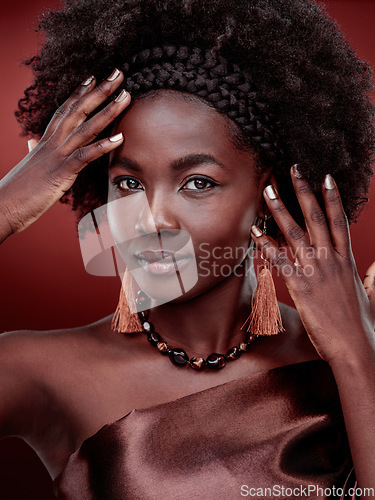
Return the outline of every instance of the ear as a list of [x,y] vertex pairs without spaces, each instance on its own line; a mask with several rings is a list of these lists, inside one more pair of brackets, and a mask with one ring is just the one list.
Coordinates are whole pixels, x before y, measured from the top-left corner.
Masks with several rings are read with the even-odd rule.
[[259,208],[257,212],[257,218],[263,221],[270,218],[271,216],[270,212],[264,199],[263,191],[268,185],[272,183],[272,184],[277,185],[276,180],[270,168],[265,171],[258,177],[258,181],[260,189],[260,199]]
[[[270,183],[278,189],[277,181],[274,175],[271,170],[267,170],[260,180],[260,184],[262,188],[262,201],[261,208],[257,215],[263,222],[266,218],[266,227],[267,225],[267,220],[271,220],[272,216],[268,208],[263,195],[263,191]],[[288,246],[284,236],[281,232],[279,235],[271,239],[278,247],[284,247]],[[264,227],[259,227],[262,229]]]

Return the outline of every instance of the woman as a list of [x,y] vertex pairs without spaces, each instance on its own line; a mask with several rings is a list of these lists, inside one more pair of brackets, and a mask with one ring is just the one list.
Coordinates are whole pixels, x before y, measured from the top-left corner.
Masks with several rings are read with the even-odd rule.
[[[138,2],[121,5],[103,2],[77,2],[41,21],[48,37],[40,57],[32,61],[37,79],[20,104],[19,117],[26,131],[37,137],[28,156],[1,181],[1,240],[28,227],[59,199],[69,198],[80,219],[97,206],[108,204],[108,220],[118,253],[138,279],[137,284],[156,304],[140,305],[142,328],[160,334],[160,354],[142,335],[120,335],[116,315],[79,329],[29,333],[15,332],[1,336],[1,435],[20,435],[36,450],[55,482],[56,495],[61,498],[183,498],[191,492],[197,498],[252,496],[288,498],[311,485],[310,498],[330,497],[334,486],[339,497],[357,481],[363,498],[370,497],[374,474],[372,416],[375,403],[373,370],[374,344],[373,269],[362,286],[351,253],[347,225],[362,202],[369,183],[374,142],[369,67],[357,58],[316,4],[305,2],[258,1],[235,4],[229,13],[225,3]],[[242,327],[251,311],[251,300],[255,287],[251,256],[251,239],[285,280],[297,309],[280,306],[285,332],[267,339],[250,335]],[[213,364],[224,369],[177,367],[162,354],[165,344],[206,360],[214,352]],[[183,288],[173,289],[170,257],[175,257]],[[185,356],[181,351],[170,353],[175,362],[182,363]],[[284,238],[292,257],[276,244]],[[126,304],[121,296],[120,317]]]

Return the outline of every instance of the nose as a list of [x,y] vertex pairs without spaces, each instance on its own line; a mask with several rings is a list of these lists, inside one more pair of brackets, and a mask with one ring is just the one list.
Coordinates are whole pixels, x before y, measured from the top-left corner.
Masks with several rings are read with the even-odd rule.
[[144,201],[140,209],[138,218],[136,223],[135,228],[139,235],[144,235],[154,233],[170,232],[172,234],[176,234],[176,230],[179,231],[180,227],[179,221],[170,198],[161,192],[152,196],[144,197]]

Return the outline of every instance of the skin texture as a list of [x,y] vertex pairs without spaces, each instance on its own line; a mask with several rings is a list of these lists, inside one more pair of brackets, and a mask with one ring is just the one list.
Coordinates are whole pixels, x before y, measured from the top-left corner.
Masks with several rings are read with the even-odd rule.
[[110,75],[108,79],[96,86],[94,77],[87,85],[87,80],[77,87],[71,96],[57,109],[43,135],[36,145],[34,140],[29,145],[30,153],[0,181],[1,204],[0,211],[0,242],[4,241],[8,236],[21,232],[34,222],[55,203],[73,184],[79,173],[87,164],[109,152],[121,143],[123,139],[118,137],[115,143],[107,138],[91,143],[125,108],[130,102],[129,95],[119,102],[114,102],[107,106],[92,119],[87,120],[87,116],[108,98],[123,81],[123,74],[117,71],[115,79]]
[[[371,176],[371,157],[374,150],[373,106],[371,99],[371,69],[351,49],[336,25],[322,10],[323,4],[308,0],[256,0],[231,2],[229,10],[227,0],[187,0],[138,0],[113,2],[106,0],[75,0],[56,12],[46,12],[38,25],[45,41],[40,54],[28,61],[36,78],[19,103],[18,118],[26,133],[39,136],[43,132],[55,109],[55,103],[62,103],[80,81],[92,73],[100,80],[110,73],[113,64],[124,69],[129,62],[131,67],[125,70],[125,78],[130,80],[125,85],[134,98],[152,89],[171,88],[203,95],[221,109],[233,101],[229,107],[244,118],[247,114],[239,109],[248,107],[233,86],[228,99],[225,78],[207,77],[199,71],[199,76],[186,79],[178,62],[170,75],[161,68],[170,60],[167,50],[149,58],[144,53],[158,45],[173,45],[213,49],[250,74],[251,89],[256,92],[255,107],[276,115],[268,122],[261,111],[260,123],[252,123],[246,118],[242,126],[250,135],[245,141],[264,154],[262,162],[273,168],[280,187],[285,194],[285,202],[295,218],[303,221],[289,176],[289,167],[296,162],[301,162],[301,169],[319,194],[321,181],[328,171],[337,181],[348,217],[354,221],[356,209],[366,192]],[[79,219],[88,210],[87,197],[91,198],[91,209],[105,202],[107,195],[102,175],[103,164],[96,165],[79,175],[70,199]],[[284,149],[285,159],[278,168],[267,153]],[[137,53],[143,53],[144,63],[133,66],[130,59]],[[266,123],[270,123],[282,137],[276,143]],[[219,65],[215,70],[218,75],[223,74]],[[189,60],[182,60],[189,67]]]
[[330,364],[338,386],[358,484],[362,487],[374,488],[375,464],[372,452],[375,441],[375,433],[373,429],[373,417],[375,405],[375,339],[374,335],[375,313],[374,286],[374,264],[368,269],[365,284],[360,280],[351,248],[348,224],[336,184],[331,176],[327,175],[322,189],[327,215],[326,219],[306,181],[295,166],[291,170],[294,187],[305,218],[308,234],[304,233],[287,211],[275,187],[266,187],[265,194],[267,205],[284,234],[292,253],[299,261],[296,267],[287,256],[279,250],[269,237],[256,234],[256,227],[252,232],[261,250],[283,277],[308,335],[318,354]]
[[[291,177],[307,223],[309,235],[305,235],[289,216],[279,196],[271,200],[263,190],[268,182],[275,182],[270,173],[257,181],[251,170],[252,156],[238,152],[230,141],[223,117],[200,105],[164,94],[138,102],[118,121],[115,132],[123,132],[125,140],[112,156],[109,173],[110,201],[129,196],[140,197],[140,191],[130,195],[118,190],[130,184],[122,182],[115,187],[114,182],[128,175],[137,180],[145,191],[155,225],[173,239],[175,229],[184,229],[191,237],[199,259],[199,243],[207,242],[212,246],[246,247],[249,242],[249,228],[256,218],[271,213],[281,228],[288,243],[304,269],[311,264],[315,271],[311,276],[297,276],[298,267],[281,255],[278,248],[268,236],[252,236],[266,256],[283,275],[298,311],[280,305],[286,332],[275,337],[258,340],[251,351],[219,372],[196,372],[175,367],[139,336],[114,335],[110,328],[111,316],[84,328],[46,332],[12,332],[1,337],[0,381],[3,397],[0,403],[0,435],[20,435],[37,451],[53,478],[63,469],[69,457],[83,441],[109,422],[116,420],[133,409],[155,405],[244,376],[284,365],[321,357],[330,363],[339,389],[357,477],[361,487],[373,487],[375,474],[372,452],[375,442],[372,421],[375,405],[375,353],[373,333],[374,323],[374,265],[369,269],[364,288],[358,277],[350,248],[347,224],[337,189],[322,188],[329,218],[320,215],[316,200],[303,179]],[[205,356],[214,351],[223,352],[244,337],[240,327],[247,316],[253,284],[242,276],[233,274],[229,277],[201,276],[186,296],[152,310],[152,320],[165,340],[187,350],[188,354]],[[26,176],[36,160],[43,166],[41,151],[53,158],[58,150],[71,142],[70,155],[81,160],[76,170],[85,166],[85,156],[75,152],[87,145],[93,128],[104,126],[99,117],[94,117],[86,130],[87,137],[75,132],[83,122],[82,114],[90,107],[90,99],[78,96],[78,104],[56,117],[45,137],[16,169],[17,176],[0,185],[8,200],[21,195],[17,177]],[[194,164],[193,168],[177,174],[170,169],[170,162],[190,154],[202,153],[211,154],[228,168],[228,173],[214,164]],[[198,195],[185,193],[188,180],[197,174],[211,177],[219,186]],[[130,158],[141,166],[143,172],[131,172],[118,165],[123,158]],[[29,203],[35,219],[48,209],[48,204],[32,204],[32,196]],[[143,235],[151,220],[140,213],[136,228]],[[302,250],[326,247],[328,253],[308,258]],[[61,180],[72,174],[69,161],[58,165]],[[113,228],[121,234],[121,212],[113,212]],[[30,188],[37,190],[41,180],[30,177]],[[6,213],[9,227],[16,227],[10,211]],[[41,189],[39,199],[48,198],[48,192]],[[235,269],[241,259],[232,259],[230,263]],[[202,185],[190,182],[189,189]]]
[[[138,215],[133,222],[136,230],[132,236],[139,239],[138,249],[160,248],[156,230],[160,233],[165,249],[175,248],[176,232],[183,231],[191,237],[198,270],[198,280],[191,290],[152,312],[151,316],[156,325],[162,324],[163,338],[194,351],[195,355],[209,354],[215,351],[222,352],[228,343],[234,345],[243,339],[244,333],[230,323],[237,317],[237,324],[245,321],[254,284],[244,283],[244,267],[236,272],[237,276],[232,272],[243,260],[250,243],[249,229],[258,217],[264,217],[262,195],[266,174],[259,180],[255,175],[253,155],[237,150],[229,140],[224,117],[201,103],[191,104],[177,98],[178,93],[162,91],[158,96],[139,101],[127,112],[116,127],[116,133],[122,132],[127,139],[114,153],[109,171],[109,202],[120,199],[133,204]],[[207,295],[216,286],[221,296],[222,315],[216,311],[217,305],[212,299],[197,301],[192,313],[195,317],[211,319],[204,336],[196,324],[186,320],[186,302],[195,297]],[[137,283],[147,293],[160,296],[174,284],[174,276],[154,276],[144,271]],[[108,216],[116,242],[122,242],[129,231],[123,224],[125,206],[117,203]],[[210,155],[217,161],[204,164],[195,162],[181,172],[171,169],[170,164],[193,154]],[[243,311],[239,317],[224,305],[226,301],[230,302],[235,298]],[[138,164],[139,172],[125,166],[130,162]],[[137,204],[144,205],[144,193],[150,210],[139,208]],[[175,328],[179,324],[184,324],[189,335],[182,329]],[[123,260],[129,260],[127,253],[122,251]],[[137,266],[135,259],[130,258],[130,264]]]

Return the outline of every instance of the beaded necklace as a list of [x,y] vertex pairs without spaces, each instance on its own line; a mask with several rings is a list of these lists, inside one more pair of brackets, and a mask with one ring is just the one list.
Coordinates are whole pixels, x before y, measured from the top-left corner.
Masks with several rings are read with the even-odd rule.
[[242,353],[246,352],[258,336],[247,332],[245,339],[238,346],[234,346],[229,349],[226,354],[212,353],[205,359],[201,357],[189,357],[185,351],[181,348],[171,348],[168,345],[154,329],[152,324],[149,320],[149,311],[147,309],[137,313],[143,328],[142,333],[146,334],[149,342],[159,350],[163,354],[168,356],[172,363],[178,366],[183,366],[187,365],[196,370],[200,370],[204,368],[216,369],[220,369],[224,367],[228,361],[232,361],[238,359]]

